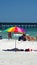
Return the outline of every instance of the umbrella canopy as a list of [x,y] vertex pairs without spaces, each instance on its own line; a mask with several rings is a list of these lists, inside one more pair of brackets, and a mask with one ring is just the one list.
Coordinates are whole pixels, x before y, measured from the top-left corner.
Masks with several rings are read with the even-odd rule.
[[19,33],[24,33],[25,31],[25,30],[19,27],[18,27],[14,26],[16,27],[11,27],[3,31],[8,32]]

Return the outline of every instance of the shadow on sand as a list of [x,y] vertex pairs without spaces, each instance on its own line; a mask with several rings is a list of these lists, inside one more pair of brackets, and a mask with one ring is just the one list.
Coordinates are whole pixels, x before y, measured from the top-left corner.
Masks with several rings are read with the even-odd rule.
[[[30,49],[28,48],[24,50],[24,49],[12,48],[14,49],[5,49],[7,50],[3,49],[3,51],[23,51],[28,52],[32,51],[32,49]],[[33,51],[37,51],[37,50],[35,50]]]
[[7,50],[4,49],[3,51],[24,51],[24,49],[12,48],[14,49],[5,49]]

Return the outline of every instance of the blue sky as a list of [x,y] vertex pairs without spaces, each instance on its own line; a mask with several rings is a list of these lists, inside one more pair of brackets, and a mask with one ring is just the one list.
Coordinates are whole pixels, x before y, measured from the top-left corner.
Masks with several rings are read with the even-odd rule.
[[37,0],[0,0],[0,21],[3,22],[37,22]]

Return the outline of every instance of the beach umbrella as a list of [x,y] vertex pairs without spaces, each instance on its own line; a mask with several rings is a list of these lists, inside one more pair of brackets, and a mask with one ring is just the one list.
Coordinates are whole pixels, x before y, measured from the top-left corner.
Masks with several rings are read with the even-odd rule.
[[[15,26],[16,27],[11,27],[5,30],[4,31],[4,32],[8,32],[19,33],[24,34],[25,32],[25,30],[19,27]],[[16,47],[16,37],[15,39],[15,49]]]
[[19,33],[25,33],[25,30],[19,27],[15,26],[16,27],[11,27],[5,30],[4,31],[4,32],[8,32]]

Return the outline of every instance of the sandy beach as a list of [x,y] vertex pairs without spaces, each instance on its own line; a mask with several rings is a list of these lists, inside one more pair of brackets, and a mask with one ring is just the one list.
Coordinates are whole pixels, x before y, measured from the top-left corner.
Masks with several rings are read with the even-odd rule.
[[[20,52],[22,51],[18,52],[19,51],[15,52],[11,51],[12,52],[8,51],[1,51],[4,49],[10,49],[15,47],[15,40],[11,40],[5,39],[6,40],[3,39],[1,40],[0,41],[0,65],[35,65],[36,64],[37,65],[37,51],[25,52],[26,51]],[[37,42],[33,41],[32,42],[30,41],[20,41],[16,40],[16,47],[20,49],[20,48],[24,49],[28,48],[37,49]]]
[[5,51],[1,51],[0,54],[0,65],[35,65],[36,64],[37,65],[37,52],[10,52],[6,51],[5,53]]
[[16,41],[12,39],[8,40],[10,39],[4,39],[0,40],[0,50],[5,49],[11,49],[15,48],[15,42],[16,44],[16,48],[23,49],[30,48],[36,50],[37,50],[37,41],[21,41],[23,40],[20,41],[16,40]]

